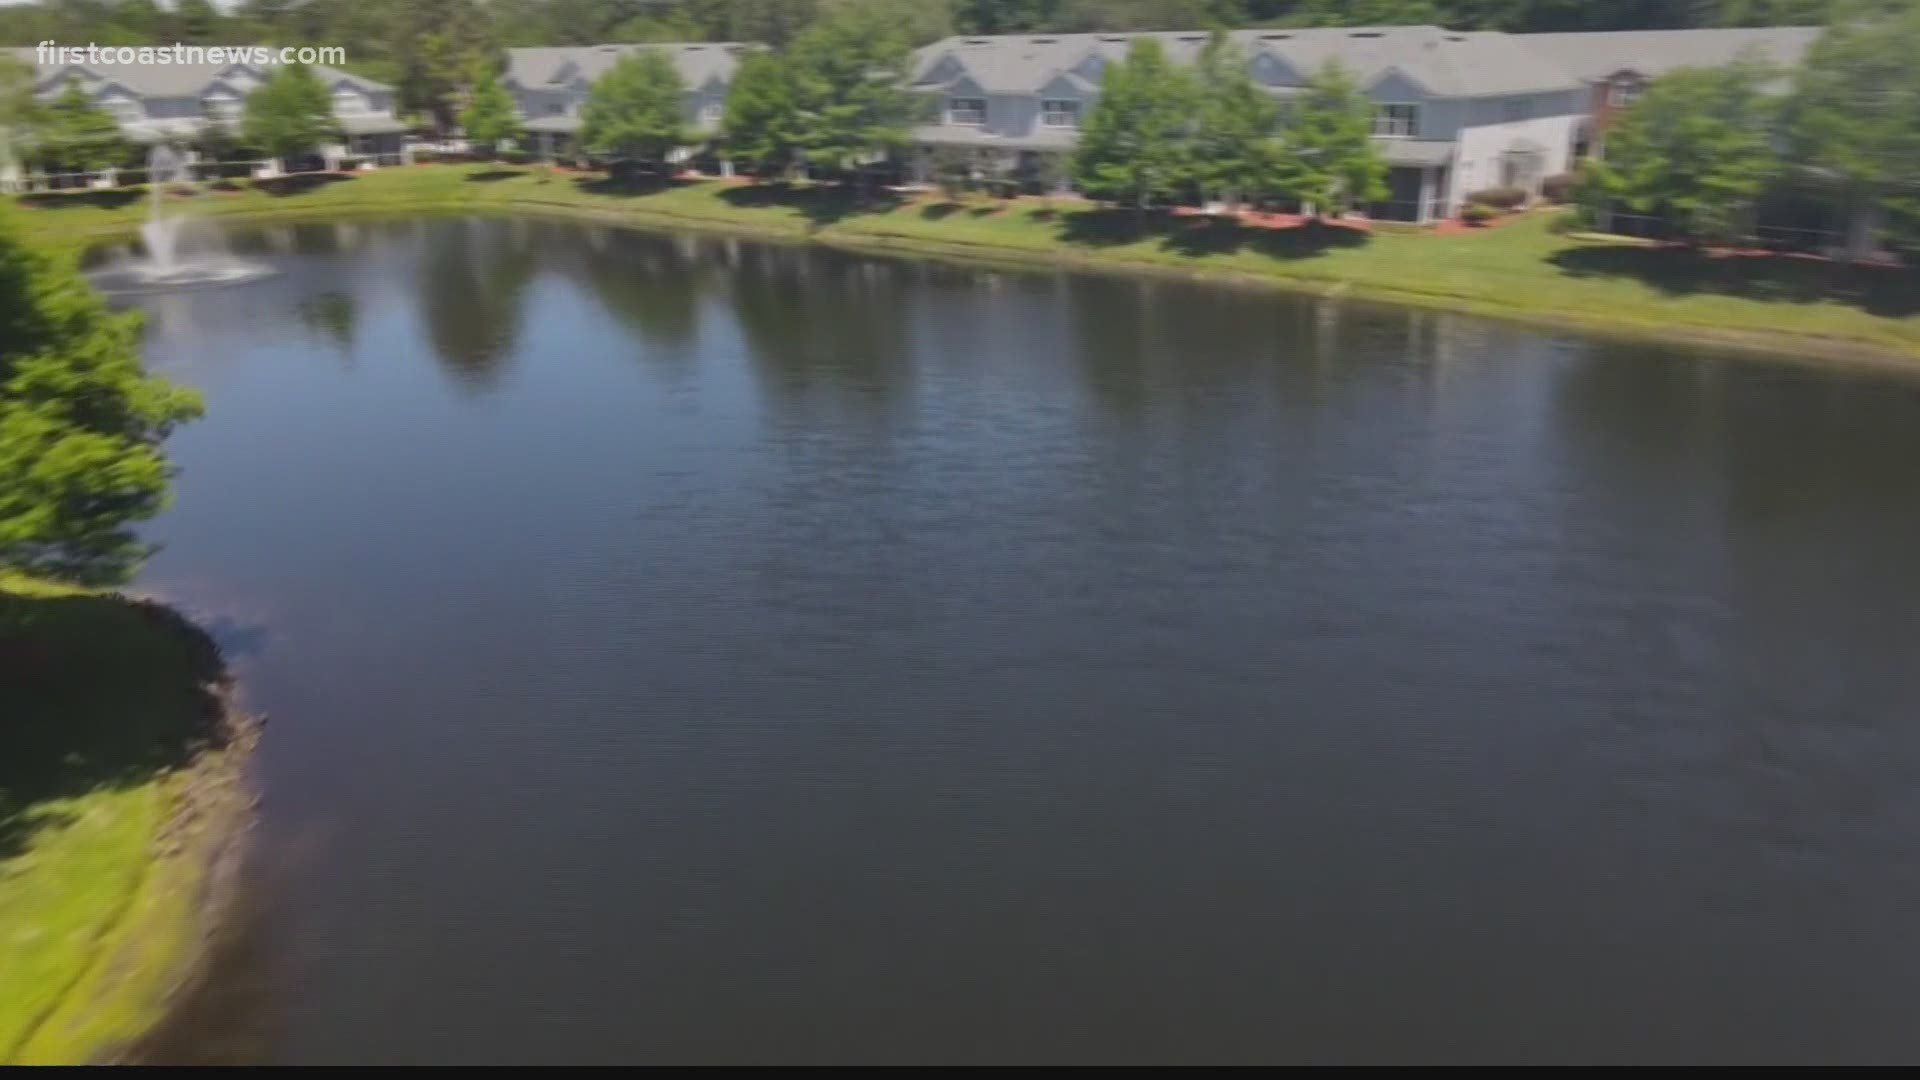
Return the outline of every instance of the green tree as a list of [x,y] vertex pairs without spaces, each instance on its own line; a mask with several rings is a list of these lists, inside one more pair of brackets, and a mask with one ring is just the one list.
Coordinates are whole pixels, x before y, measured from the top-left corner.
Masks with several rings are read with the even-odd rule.
[[[398,34],[397,89],[401,108],[426,114],[443,131],[455,123],[464,84],[475,70],[494,67],[499,56],[487,10],[474,0],[411,0],[391,7],[400,14],[400,25],[388,31]],[[395,49],[393,42],[383,43],[382,53]]]
[[1912,187],[1920,175],[1920,55],[1920,4],[1904,0],[1853,0],[1841,9],[1832,25],[1807,55],[1788,106],[1790,139],[1797,160],[1840,177],[1856,207],[1878,200],[1892,201],[1897,222],[1913,221],[1920,199]]
[[1764,86],[1776,73],[1755,59],[1745,58],[1724,68],[1681,69],[1656,80],[1608,133],[1606,158],[1592,163],[1583,182],[1582,201],[1593,207],[1618,201],[1641,213],[1665,213],[1692,240],[1724,242],[1742,235],[1750,207],[1779,173],[1781,164],[1775,145],[1779,107]]
[[125,580],[145,553],[130,527],[165,507],[170,471],[159,445],[174,425],[198,415],[201,406],[193,394],[143,372],[138,351],[139,315],[112,313],[67,261],[28,247],[9,211],[0,210],[0,566],[104,585]]
[[909,46],[883,4],[845,3],[834,6],[794,41],[791,51],[796,97],[801,118],[800,143],[806,160],[836,170],[851,170],[904,145],[917,102],[902,84],[909,62]]
[[30,137],[34,158],[48,171],[71,172],[93,172],[124,162],[130,150],[114,118],[95,106],[77,80],[71,82],[55,100],[36,112],[37,118]]
[[1072,171],[1077,188],[1092,197],[1144,209],[1152,200],[1171,197],[1184,176],[1188,136],[1193,125],[1194,95],[1190,76],[1172,65],[1156,38],[1134,39],[1124,60],[1108,66],[1102,76],[1101,93],[1085,121],[1073,158]]
[[742,58],[730,86],[722,126],[727,153],[735,159],[749,163],[760,176],[791,171],[801,160],[803,133],[792,69],[786,58],[771,52],[754,52]]
[[1314,207],[1316,214],[1324,214],[1328,208],[1366,203],[1386,198],[1386,166],[1371,138],[1373,106],[1338,62],[1330,62],[1310,79],[1303,93],[1287,108],[1282,125],[1283,156],[1281,161],[1279,189],[1289,197]]
[[333,114],[331,98],[325,85],[308,66],[298,64],[277,68],[245,100],[242,128],[242,137],[271,158],[283,159],[311,152],[323,144],[339,137],[339,128]]
[[589,151],[612,158],[658,164],[663,163],[675,148],[697,142],[699,137],[685,121],[685,87],[677,70],[667,55],[651,49],[621,59],[593,85],[583,112],[582,138]]
[[524,132],[512,97],[490,68],[484,68],[475,81],[468,107],[461,115],[460,122],[470,142],[485,148],[490,158],[497,157],[500,144],[505,141],[520,138]]
[[1205,197],[1218,197],[1232,204],[1244,199],[1259,200],[1282,190],[1278,107],[1249,75],[1245,55],[1221,34],[1216,33],[1201,54],[1195,75],[1197,103],[1194,126],[1188,145],[1189,179]]
[[[177,40],[186,43],[209,43],[221,40],[224,18],[209,0],[175,0],[170,20]],[[158,29],[159,19],[154,19],[154,28]]]
[[819,0],[730,0],[723,15],[725,31],[721,36],[731,40],[756,41],[783,48],[792,43],[817,18],[820,5]]

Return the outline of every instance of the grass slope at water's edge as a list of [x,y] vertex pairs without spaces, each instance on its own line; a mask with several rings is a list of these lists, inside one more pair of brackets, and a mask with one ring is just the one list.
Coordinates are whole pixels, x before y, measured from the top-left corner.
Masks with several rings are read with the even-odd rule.
[[241,778],[247,740],[231,738],[217,651],[198,629],[156,605],[0,574],[0,795],[0,971],[0,1064],[79,1063],[113,1058],[161,1018],[173,993],[193,969],[211,915],[210,875],[250,816],[251,802]]
[[[1920,273],[1783,258],[1730,258],[1559,235],[1548,229],[1550,214],[1536,214],[1495,229],[1453,235],[1382,230],[1367,238],[1345,229],[1262,230],[1200,217],[1141,216],[1072,201],[956,204],[936,199],[859,202],[837,188],[751,187],[712,181],[677,183],[638,193],[596,179],[531,169],[436,165],[305,180],[296,192],[270,195],[250,188],[200,198],[198,212],[241,219],[314,219],[345,215],[518,209],[589,215],[614,222],[734,231],[762,237],[933,255],[1179,273],[1384,300],[1601,332],[1678,337],[1790,355],[1920,361]],[[130,191],[24,197],[29,228],[52,243],[76,248],[130,230],[147,212],[143,194]]]

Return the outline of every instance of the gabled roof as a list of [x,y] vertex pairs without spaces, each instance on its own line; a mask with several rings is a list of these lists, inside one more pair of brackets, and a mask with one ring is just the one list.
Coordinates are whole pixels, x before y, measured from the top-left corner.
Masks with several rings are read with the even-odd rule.
[[[38,68],[37,79],[45,91],[47,79],[66,72],[84,72],[111,84],[120,86],[142,98],[198,98],[237,67],[263,76],[272,68],[243,62],[224,61],[220,63],[176,64],[79,64],[49,65]],[[309,65],[315,75],[330,86],[343,81],[363,91],[375,92],[392,90],[388,85],[321,65]],[[33,50],[22,50],[31,57]]]
[[[1577,88],[1579,81],[1564,65],[1528,49],[1514,36],[1488,32],[1462,33],[1429,26],[1234,31],[1228,37],[1250,59],[1262,51],[1271,53],[1305,76],[1336,60],[1365,86],[1396,70],[1437,97],[1470,97]],[[1197,59],[1210,37],[1197,31],[1117,34],[1011,35],[949,38],[917,51],[915,83],[923,83],[943,57],[953,56],[976,82],[991,93],[1030,93],[1092,53],[1113,61],[1122,58],[1136,38],[1156,38],[1174,63],[1190,63]]]
[[697,88],[717,78],[729,81],[742,55],[755,46],[736,42],[713,42],[510,48],[506,50],[508,59],[506,79],[524,89],[542,89],[562,85],[576,75],[590,83],[601,76],[622,58],[646,51],[666,52],[689,89]]
[[1812,27],[1778,27],[1529,34],[1515,36],[1535,51],[1565,67],[1586,82],[1598,82],[1625,71],[1651,79],[1683,67],[1714,67],[1727,65],[1751,48],[1766,60],[1782,67],[1797,67],[1823,30]]

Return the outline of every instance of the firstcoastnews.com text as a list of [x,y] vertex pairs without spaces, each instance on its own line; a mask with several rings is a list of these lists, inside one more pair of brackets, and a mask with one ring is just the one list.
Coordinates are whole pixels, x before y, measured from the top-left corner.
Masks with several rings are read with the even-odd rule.
[[142,66],[200,64],[248,64],[262,66],[299,64],[344,65],[347,56],[344,47],[201,46],[176,43],[170,46],[139,46],[63,45],[50,40],[40,42],[36,48],[36,60],[42,67],[69,64]]

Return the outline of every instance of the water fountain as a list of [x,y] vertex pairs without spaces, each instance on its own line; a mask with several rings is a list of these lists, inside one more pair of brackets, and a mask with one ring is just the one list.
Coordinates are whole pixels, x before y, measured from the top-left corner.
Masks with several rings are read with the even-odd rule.
[[177,186],[194,183],[190,165],[183,153],[166,143],[157,143],[148,155],[148,179],[151,194],[148,221],[138,229],[146,256],[123,260],[94,279],[108,290],[135,290],[228,284],[252,279],[270,272],[268,268],[236,258],[227,249],[218,232],[181,202],[192,202],[169,197]]

